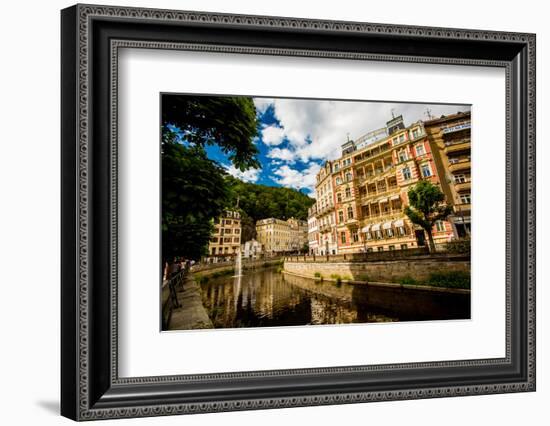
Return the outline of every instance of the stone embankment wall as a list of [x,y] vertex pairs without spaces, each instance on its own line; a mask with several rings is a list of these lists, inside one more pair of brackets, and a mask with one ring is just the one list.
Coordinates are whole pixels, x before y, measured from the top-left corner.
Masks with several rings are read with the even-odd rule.
[[452,258],[438,258],[421,257],[414,259],[380,261],[362,262],[320,262],[289,260],[284,261],[284,271],[306,277],[315,278],[316,272],[325,278],[329,278],[333,275],[338,275],[344,280],[349,280],[383,282],[395,282],[402,278],[410,277],[418,281],[423,281],[428,279],[432,273],[449,272],[470,272],[470,261],[462,257]]
[[[234,270],[235,266],[235,262],[218,262],[220,263],[215,263],[203,265],[203,264],[198,265],[191,267],[191,273],[196,274],[203,276],[207,276],[216,273],[230,271]],[[245,261],[243,258],[242,265],[243,270],[264,267],[273,266],[277,265],[282,264],[283,258],[279,256],[279,258],[264,259],[249,261]]]

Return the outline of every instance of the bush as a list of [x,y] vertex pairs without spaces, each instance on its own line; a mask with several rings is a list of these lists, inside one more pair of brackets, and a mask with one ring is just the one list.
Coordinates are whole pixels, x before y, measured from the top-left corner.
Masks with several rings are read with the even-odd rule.
[[418,284],[416,280],[412,277],[409,275],[407,275],[398,279],[398,282],[403,285],[414,285]]
[[336,285],[339,286],[341,285],[342,281],[342,279],[340,275],[336,274],[332,274],[331,277],[333,279],[336,281]]
[[314,275],[314,277],[319,278],[323,277],[322,276],[320,272],[315,272]]
[[452,241],[446,244],[445,248],[448,253],[457,254],[465,254],[470,255],[471,249],[471,241],[469,237],[463,238]]
[[452,271],[448,272],[431,273],[429,278],[427,282],[428,285],[439,287],[470,289],[471,285],[471,278],[470,273],[461,271]]

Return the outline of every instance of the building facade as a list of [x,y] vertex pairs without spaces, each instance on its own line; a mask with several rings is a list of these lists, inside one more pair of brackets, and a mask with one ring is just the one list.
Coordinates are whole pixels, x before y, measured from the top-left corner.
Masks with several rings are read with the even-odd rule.
[[234,256],[240,251],[241,237],[241,223],[240,212],[227,210],[214,224],[215,230],[211,237],[208,250],[209,252],[209,257],[221,257]]
[[249,241],[248,241],[243,244],[243,257],[247,259],[257,259],[261,258],[262,254],[262,244],[258,241],[254,239],[253,239]]
[[437,152],[436,162],[440,175],[445,177],[442,181],[442,188],[448,201],[453,207],[453,215],[449,219],[457,236],[462,237],[470,236],[471,230],[471,112],[462,112],[424,122],[425,129],[428,136],[432,151]]
[[315,202],[308,210],[308,223],[307,221],[308,229],[308,246],[309,254],[314,255],[319,254],[319,232],[317,224],[317,220],[316,216],[317,212],[317,205]]
[[[323,247],[322,237],[326,236],[332,245],[327,245],[323,254],[339,254],[414,248],[426,246],[428,242],[424,231],[410,222],[403,209],[408,205],[408,190],[422,179],[441,187],[441,181],[444,176],[439,173],[435,158],[439,151],[434,153],[422,122],[418,122],[406,127],[401,116],[394,118],[387,123],[386,132],[378,130],[367,138],[361,138],[360,148],[351,140],[342,145],[342,157],[333,161],[327,161],[317,176],[316,192],[317,196],[317,225],[319,232],[319,249]],[[441,220],[434,226],[433,235],[436,245],[444,244],[453,238],[454,230],[450,222]]]
[[257,239],[262,245],[264,252],[271,254],[287,252],[296,252],[301,250],[308,241],[308,227],[307,222],[292,218],[284,220],[273,218],[266,218],[256,222]]
[[334,196],[334,188],[332,176],[333,162],[327,161],[316,176],[316,183],[315,190],[316,194],[315,213],[315,222],[318,229],[317,238],[318,253],[314,253],[321,255],[334,254],[338,254],[338,246],[335,226],[336,222]]

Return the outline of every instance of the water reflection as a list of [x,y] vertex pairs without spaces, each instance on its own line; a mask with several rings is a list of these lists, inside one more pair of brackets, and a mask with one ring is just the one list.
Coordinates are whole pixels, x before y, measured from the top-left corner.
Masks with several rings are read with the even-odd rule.
[[432,292],[372,287],[322,282],[278,273],[272,268],[258,270],[245,272],[243,276],[215,278],[202,285],[203,303],[215,327],[222,328],[334,324],[466,318],[470,317],[470,295],[430,293]]

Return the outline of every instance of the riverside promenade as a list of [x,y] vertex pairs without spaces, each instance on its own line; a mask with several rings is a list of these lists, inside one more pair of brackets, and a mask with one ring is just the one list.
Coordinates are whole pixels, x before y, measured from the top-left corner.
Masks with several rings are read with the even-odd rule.
[[170,289],[171,282],[167,282],[163,287],[163,330],[178,330],[201,329],[209,329],[214,327],[202,303],[202,295],[200,287],[192,274],[186,271],[182,271],[180,276],[176,277],[177,282],[171,284],[174,288]]

